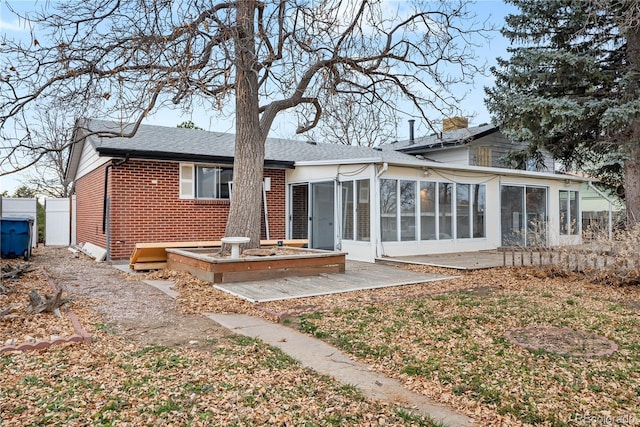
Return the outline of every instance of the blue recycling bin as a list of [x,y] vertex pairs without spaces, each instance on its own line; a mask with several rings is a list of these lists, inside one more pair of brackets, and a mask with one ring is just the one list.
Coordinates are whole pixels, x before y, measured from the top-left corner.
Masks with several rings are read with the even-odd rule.
[[34,219],[31,217],[2,217],[0,220],[0,254],[2,258],[12,258],[23,257],[26,261],[31,257],[31,244]]

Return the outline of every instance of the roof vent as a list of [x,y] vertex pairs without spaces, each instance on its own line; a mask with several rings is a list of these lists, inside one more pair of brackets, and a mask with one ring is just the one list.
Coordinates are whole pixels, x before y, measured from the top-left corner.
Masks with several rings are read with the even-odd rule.
[[488,126],[489,124],[485,122],[486,123],[483,123],[479,124],[479,127]]
[[409,142],[413,144],[415,140],[414,137],[414,125],[415,121],[414,119],[410,119],[409,121],[408,119],[409,127]]
[[309,140],[305,142],[308,144],[313,145],[317,145],[317,143],[318,142]]
[[374,147],[373,149],[378,151],[382,151],[382,148],[378,147]]

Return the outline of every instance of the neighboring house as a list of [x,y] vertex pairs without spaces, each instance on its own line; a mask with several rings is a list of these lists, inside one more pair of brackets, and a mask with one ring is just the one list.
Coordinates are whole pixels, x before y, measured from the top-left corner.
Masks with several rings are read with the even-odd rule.
[[[580,230],[579,187],[587,179],[544,172],[438,162],[394,150],[286,140],[269,138],[266,143],[265,170],[265,201],[263,236],[268,233],[271,239],[308,238],[312,248],[337,249],[347,252],[349,258],[371,262],[379,257],[492,249],[497,247],[572,244],[581,242]],[[67,180],[75,180],[77,200],[77,241],[94,243],[107,249],[111,260],[128,258],[136,242],[217,240],[223,237],[229,206],[229,194],[233,177],[234,135],[199,130],[142,125],[133,138],[100,138],[90,132],[107,129],[118,130],[120,125],[96,120],[88,120],[78,123],[76,137],[88,136],[73,146],[67,170]],[[474,147],[474,140],[467,138],[462,147]],[[103,217],[103,204],[106,200],[106,213]]]
[[[386,146],[386,148],[409,154],[421,156],[426,159],[438,162],[460,165],[505,168],[516,168],[508,158],[510,154],[526,148],[522,145],[515,145],[501,132],[497,126],[490,124],[484,124],[474,127],[467,127],[467,119],[457,117],[452,119],[445,120],[442,132],[434,133],[425,137],[413,138],[413,123],[411,122],[410,131],[411,139],[404,141],[396,141]],[[542,150],[542,161],[538,163],[531,161],[522,168],[528,170],[554,172],[554,159],[548,151]]]
[[580,189],[581,199],[581,207],[583,238],[592,239],[601,239],[607,237],[607,234],[626,220],[626,213],[624,200],[612,191],[596,187],[592,184],[587,182],[582,185]]

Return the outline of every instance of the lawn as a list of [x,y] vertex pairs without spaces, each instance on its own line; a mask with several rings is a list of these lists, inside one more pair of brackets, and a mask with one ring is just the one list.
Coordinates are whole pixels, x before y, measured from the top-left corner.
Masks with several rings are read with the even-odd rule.
[[[177,282],[178,304],[183,312],[227,312],[248,313],[275,319],[331,343],[416,391],[473,417],[479,425],[640,425],[640,286],[618,287],[592,284],[582,276],[549,277],[548,272],[525,269],[496,269],[466,273],[411,267],[415,270],[461,275],[453,280],[252,305],[222,292],[183,273],[157,272],[152,278],[166,277]],[[400,409],[366,400],[356,389],[310,371],[276,349],[244,337],[219,338],[179,347],[142,346],[117,334],[90,309],[73,308],[95,340],[89,345],[69,345],[36,352],[0,354],[0,425],[137,425],[141,424],[202,425],[434,425]],[[559,349],[587,354],[590,341],[567,333],[572,342],[562,342],[562,336],[535,336],[539,343],[550,345],[548,349],[527,350],[508,340],[508,332],[531,326],[563,328],[601,336],[617,344],[617,350],[605,357],[584,357],[553,353]]]
[[369,402],[354,387],[342,385],[325,376],[319,376],[278,351],[254,340],[236,336],[226,343],[211,342],[204,348],[172,348],[156,346],[141,347],[105,332],[99,335],[99,341],[92,344],[61,347],[44,351],[0,355],[0,426],[72,425],[209,425],[240,426],[277,425],[396,425],[411,424],[432,425],[428,420],[415,417],[399,409]]
[[[475,416],[480,425],[510,425],[533,424],[558,426],[594,423],[598,425],[640,424],[640,293],[637,287],[618,288],[591,284],[580,276],[549,278],[542,272],[520,269],[495,269],[488,271],[469,273],[453,281],[440,283],[440,293],[348,307],[344,306],[301,315],[295,322],[301,330],[331,343],[388,375],[399,379],[409,388]],[[507,331],[528,326],[567,328],[599,335],[615,342],[619,349],[608,357],[579,357],[554,353],[540,349],[532,351],[517,346],[504,336]],[[547,345],[558,347],[556,336],[547,338]],[[569,343],[569,348],[580,349],[584,341]]]
[[[182,346],[144,346],[127,337],[118,334],[114,325],[105,322],[92,308],[98,301],[89,301],[77,296],[69,305],[93,338],[92,343],[56,346],[44,350],[0,353],[0,427],[54,425],[75,426],[98,425],[190,425],[195,426],[330,425],[416,425],[435,426],[429,419],[415,416],[400,408],[369,401],[355,388],[309,370],[278,350],[253,339],[231,334],[212,339],[201,339]],[[60,335],[68,335],[67,326],[50,313],[28,316],[22,309],[28,300],[28,289],[40,286],[45,291],[40,274],[37,270],[22,277],[24,284],[10,283],[11,293],[0,300],[2,308],[10,302],[19,307],[7,317],[0,317],[0,338],[21,337],[48,338],[52,331]]]

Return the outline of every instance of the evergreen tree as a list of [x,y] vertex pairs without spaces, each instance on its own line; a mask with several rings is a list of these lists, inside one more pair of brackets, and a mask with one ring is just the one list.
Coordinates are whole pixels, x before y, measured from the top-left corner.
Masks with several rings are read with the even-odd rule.
[[179,128],[185,128],[199,130],[204,130],[204,129],[196,125],[195,124],[193,121],[184,121],[176,126]]
[[517,143],[527,143],[527,153],[519,153],[523,157],[533,157],[542,148],[546,148],[567,167],[592,173],[608,184],[617,185],[623,180],[629,221],[632,225],[640,220],[640,42],[637,12],[639,1],[591,0],[558,0],[539,2],[524,0],[506,0],[519,8],[520,13],[508,16],[502,34],[512,42],[510,60],[498,59],[498,66],[492,69],[496,81],[495,88],[486,88],[488,108],[505,133]]

